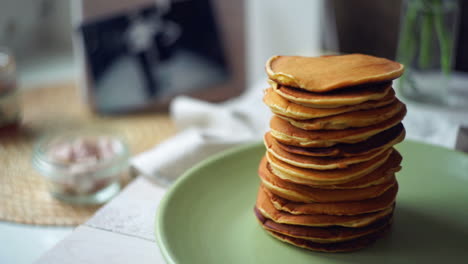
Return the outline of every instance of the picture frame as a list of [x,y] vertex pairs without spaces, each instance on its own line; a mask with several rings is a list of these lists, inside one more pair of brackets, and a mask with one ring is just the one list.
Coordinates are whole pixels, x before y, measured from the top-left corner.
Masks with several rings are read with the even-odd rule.
[[[95,35],[103,31],[96,32],[96,24],[101,29],[103,24],[112,25],[111,21],[122,24],[124,19],[115,19],[127,14],[134,14],[136,10],[147,10],[154,5],[155,0],[135,0],[130,3],[125,1],[97,0],[79,0],[74,9],[79,13],[74,15],[74,50],[79,63],[82,79],[81,90],[86,102],[94,112],[104,114],[116,114],[167,110],[171,100],[176,96],[184,95],[211,102],[220,102],[239,95],[244,91],[246,86],[245,59],[245,32],[244,1],[212,0],[196,0],[162,1],[182,5],[207,2],[212,10],[214,24],[217,29],[220,46],[223,57],[223,63],[222,67],[228,74],[217,82],[203,84],[195,89],[183,91],[170,91],[143,98],[141,97],[137,103],[124,104],[111,107],[103,106],[102,97],[111,102],[116,102],[108,94],[100,95],[96,72],[101,72],[97,69],[97,63],[102,63],[106,59],[93,60],[94,53],[90,53],[89,32],[94,32]],[[130,96],[124,94],[118,99],[127,100]],[[183,70],[179,76],[188,75]],[[119,97],[119,91],[111,95]],[[109,32],[109,28],[104,28],[104,33]],[[207,10],[203,5],[200,11]],[[152,11],[143,11],[149,14]]]

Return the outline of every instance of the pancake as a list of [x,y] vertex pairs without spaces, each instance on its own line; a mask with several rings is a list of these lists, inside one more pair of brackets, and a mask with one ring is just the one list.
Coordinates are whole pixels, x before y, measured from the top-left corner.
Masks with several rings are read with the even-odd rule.
[[315,181],[293,176],[289,174],[280,172],[277,170],[273,174],[273,169],[265,157],[261,161],[259,167],[266,167],[266,169],[276,177],[288,182],[310,186],[315,188],[328,189],[357,189],[386,183],[395,179],[394,174],[400,170],[401,168],[400,164],[402,159],[401,155],[395,150],[386,161],[380,166],[368,173],[358,178],[346,182],[340,181],[336,183],[331,182]]
[[399,77],[403,74],[404,68],[402,64],[387,59],[361,54],[350,54],[344,55],[313,57],[291,56],[274,56],[269,59],[266,64],[266,71],[270,79],[280,84],[299,88],[313,92],[325,92],[363,84],[390,81]]
[[395,96],[395,92],[392,88],[392,83],[390,82],[358,86],[356,87],[350,87],[346,89],[324,93],[315,93],[298,89],[293,87],[285,86],[280,85],[271,80],[267,80],[274,91],[284,98],[296,104],[306,107],[327,110],[327,109],[340,108],[346,106],[352,106],[361,104],[369,101],[382,100],[386,98]]
[[366,127],[356,128],[351,128],[340,130],[303,130],[292,125],[288,122],[276,116],[273,116],[270,122],[271,134],[277,140],[285,144],[302,147],[329,147],[341,143],[355,143],[364,141],[370,137],[399,124],[406,114],[406,109],[404,106],[398,114],[387,120],[378,124]]
[[290,165],[277,159],[266,151],[266,157],[271,167],[273,173],[283,179],[297,179],[301,180],[305,183],[311,183],[315,185],[330,185],[348,182],[359,178],[373,171],[385,163],[393,151],[393,149],[389,149],[380,155],[370,160],[360,163],[351,165],[346,168],[331,170],[318,170],[301,168]]
[[280,224],[266,218],[260,213],[258,209],[254,208],[254,212],[257,219],[264,229],[282,234],[288,236],[302,239],[318,243],[333,243],[346,241],[358,238],[378,231],[387,226],[391,220],[391,216],[388,216],[367,226],[359,228],[351,228],[334,226],[332,227],[308,227],[284,224]]
[[270,109],[273,113],[299,120],[304,120],[323,117],[336,115],[354,111],[378,108],[389,104],[396,101],[395,92],[392,90],[379,100],[375,100],[367,101],[361,104],[345,106],[334,108],[314,108],[305,106],[291,102],[281,96],[271,88],[265,90],[263,101]]
[[[323,177],[322,174],[318,174],[313,171],[307,172],[309,173],[306,177],[287,172],[288,168],[285,170],[281,170],[282,168],[272,163],[268,162],[267,165],[268,170],[277,177],[285,181],[298,184],[305,185],[316,188],[327,189],[357,189],[386,183],[394,178],[394,173],[400,170],[401,168],[400,164],[395,156],[399,156],[399,154],[392,153],[386,160],[379,161],[379,164],[374,164],[366,165],[366,167],[360,167],[348,171],[353,173],[336,180],[329,180],[325,181],[322,179],[318,180],[314,180],[307,176]],[[297,169],[294,173],[301,173]],[[362,171],[356,172],[357,169],[364,170]],[[334,172],[336,177],[339,172]]]
[[396,184],[376,198],[358,201],[348,202],[317,203],[301,203],[288,200],[281,197],[265,189],[264,189],[276,209],[278,210],[287,212],[291,214],[316,214],[339,215],[353,215],[369,213],[383,210],[392,206],[395,201],[398,190],[398,184]]
[[372,169],[367,173],[362,176],[354,178],[350,180],[328,181],[321,181],[311,180],[307,178],[299,177],[274,169],[264,156],[262,160],[260,166],[266,166],[269,172],[275,176],[285,181],[298,184],[310,186],[315,188],[328,189],[357,189],[386,183],[393,180],[396,177],[393,175],[401,169],[400,163],[402,159],[400,154],[396,151],[393,151],[389,158],[380,166],[378,164],[376,169]]
[[306,156],[319,157],[346,157],[364,155],[379,149],[386,149],[401,142],[405,137],[405,132],[403,124],[401,123],[397,125],[381,132],[361,142],[353,144],[340,143],[331,147],[319,148],[309,148],[293,146],[282,143],[274,139],[280,148],[287,152]]
[[284,224],[288,224],[304,226],[314,226],[318,227],[335,226],[354,227],[354,228],[366,226],[386,216],[390,215],[393,211],[393,206],[384,210],[376,212],[350,216],[338,216],[321,214],[301,215],[295,215],[285,212],[277,210],[271,202],[267,194],[260,188],[257,196],[256,207],[264,217],[272,220],[277,223]]
[[395,178],[391,181],[387,181],[381,184],[369,186],[364,188],[352,189],[331,189],[317,188],[305,185],[293,183],[283,180],[272,173],[265,167],[260,167],[258,173],[262,183],[265,187],[269,191],[281,197],[295,202],[310,203],[323,203],[342,202],[359,201],[374,198],[381,195],[396,184]]
[[358,250],[367,247],[373,243],[378,239],[384,235],[391,228],[391,222],[385,226],[385,227],[378,231],[359,238],[342,242],[332,243],[318,243],[308,240],[296,238],[275,232],[274,231],[266,230],[272,236],[279,240],[290,244],[298,247],[314,251],[323,252],[330,252],[328,253],[337,252],[349,252]]
[[289,117],[277,115],[287,121],[292,125],[301,129],[308,130],[340,130],[355,127],[365,127],[378,124],[387,120],[399,113],[404,108],[404,104],[396,99],[393,103],[379,108],[355,111],[337,115],[325,117],[306,120],[297,120]]
[[280,197],[294,202],[307,203],[322,203],[347,202],[360,201],[377,197],[381,195],[396,184],[396,180],[394,179],[383,184],[375,185],[364,188],[354,189],[332,189],[314,188],[309,186],[296,184],[287,182],[278,178],[266,177],[267,174],[261,174],[261,180],[264,186],[271,192]]
[[375,150],[365,154],[348,157],[316,157],[301,155],[293,153],[289,153],[280,147],[278,142],[267,132],[264,136],[264,143],[266,147],[268,152],[270,153],[276,158],[284,162],[297,167],[321,170],[340,169],[348,167],[350,165],[363,162],[374,158],[383,153],[383,152],[387,150],[383,148]]

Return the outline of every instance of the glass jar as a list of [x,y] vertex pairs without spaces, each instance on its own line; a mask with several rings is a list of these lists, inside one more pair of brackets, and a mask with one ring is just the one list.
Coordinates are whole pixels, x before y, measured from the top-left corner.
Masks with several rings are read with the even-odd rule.
[[18,93],[16,85],[16,68],[14,59],[10,52],[5,48],[0,47],[0,129],[9,127],[18,123],[19,117],[20,112],[18,98]]
[[458,15],[459,5],[457,0],[405,0],[402,9],[397,60],[405,65],[405,73],[399,80],[399,92],[405,98],[419,102],[451,106],[463,106],[467,104],[466,100],[461,100],[456,87],[451,87],[455,84],[453,68],[455,53],[456,35],[458,31]]
[[63,131],[57,134],[46,136],[37,143],[34,149],[32,162],[37,171],[47,179],[50,191],[53,196],[66,202],[78,204],[99,204],[107,201],[120,191],[122,179],[129,176],[129,151],[126,143],[122,138],[106,131],[94,130],[78,130],[71,131]]

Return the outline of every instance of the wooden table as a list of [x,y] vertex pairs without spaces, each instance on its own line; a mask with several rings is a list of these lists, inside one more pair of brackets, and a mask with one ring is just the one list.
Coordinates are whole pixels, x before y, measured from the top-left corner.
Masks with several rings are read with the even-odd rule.
[[125,264],[129,263],[150,264],[165,263],[155,241],[154,232],[154,224],[155,214],[159,203],[166,190],[154,184],[145,178],[140,177],[129,184],[123,192],[102,208],[88,221],[76,229],[73,233],[44,255],[35,263],[39,264],[88,263],[102,263]]
[[[97,207],[85,207],[81,208],[62,203],[49,196],[43,178],[35,172],[30,165],[32,145],[40,136],[58,129],[76,126],[106,126],[123,134],[130,143],[134,155],[154,146],[159,142],[175,133],[175,129],[167,113],[158,113],[127,116],[100,116],[92,113],[82,99],[78,90],[73,82],[60,82],[33,87],[23,90],[21,98],[23,116],[21,129],[18,134],[8,135],[0,139],[0,153],[1,167],[0,180],[1,188],[5,191],[0,193],[2,207],[0,213],[0,233],[0,244],[4,246],[0,250],[0,263],[30,263],[52,247],[72,231],[74,226],[83,223],[96,212]],[[61,227],[67,224],[71,227]]]

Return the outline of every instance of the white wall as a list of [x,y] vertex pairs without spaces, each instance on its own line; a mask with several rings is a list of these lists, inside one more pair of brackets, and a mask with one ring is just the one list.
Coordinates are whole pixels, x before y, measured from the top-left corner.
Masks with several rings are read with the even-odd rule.
[[20,83],[20,87],[29,87],[37,85],[37,83],[50,82],[73,79],[74,75],[72,51],[71,46],[70,0],[0,0],[0,46],[6,46],[13,50],[15,56],[18,63],[18,78]]
[[246,20],[247,34],[247,72],[248,84],[252,85],[261,79],[265,79],[266,85],[266,75],[264,71],[264,65],[266,61],[270,56],[279,54],[286,55],[319,55],[320,49],[320,22],[323,6],[323,0],[246,0],[247,22]]
[[0,45],[3,45],[14,48],[17,57],[21,60],[35,55],[36,50],[47,50],[66,49],[70,50],[71,46],[70,35],[71,37],[70,8],[70,1],[56,0],[0,0]]

